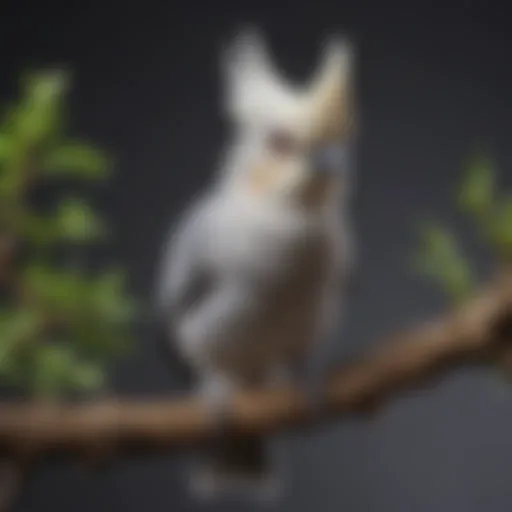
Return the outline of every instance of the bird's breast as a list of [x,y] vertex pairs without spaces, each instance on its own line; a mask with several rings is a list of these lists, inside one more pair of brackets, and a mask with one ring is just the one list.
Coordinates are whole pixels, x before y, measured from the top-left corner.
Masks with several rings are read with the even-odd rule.
[[212,223],[213,228],[210,234],[210,254],[214,265],[227,275],[237,273],[241,276],[265,283],[300,286],[310,281],[316,282],[330,266],[333,249],[332,244],[332,232],[327,225],[302,222],[300,218],[256,211],[230,211],[220,218],[218,223]]

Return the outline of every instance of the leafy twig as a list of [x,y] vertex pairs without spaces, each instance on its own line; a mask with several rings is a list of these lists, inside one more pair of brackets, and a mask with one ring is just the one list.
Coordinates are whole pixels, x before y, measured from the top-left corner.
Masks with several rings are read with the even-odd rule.
[[[71,390],[85,390],[101,385],[105,377],[104,367],[129,341],[128,325],[135,305],[126,292],[126,279],[118,271],[93,275],[79,269],[65,271],[54,266],[54,252],[68,245],[79,246],[95,243],[107,233],[104,223],[85,200],[66,196],[52,215],[43,215],[31,206],[27,192],[46,180],[64,177],[76,179],[102,180],[109,176],[111,160],[100,150],[78,140],[70,139],[66,132],[66,95],[70,78],[61,71],[30,73],[23,82],[22,96],[9,110],[0,128],[0,234],[6,243],[0,258],[0,272],[11,296],[0,312],[0,381],[20,386],[35,397],[55,398]],[[23,254],[9,251],[9,244],[24,247]]]

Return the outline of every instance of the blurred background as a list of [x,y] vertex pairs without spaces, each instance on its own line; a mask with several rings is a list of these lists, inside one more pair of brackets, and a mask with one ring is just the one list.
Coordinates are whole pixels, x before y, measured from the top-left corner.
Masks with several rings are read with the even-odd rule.
[[[28,66],[65,65],[75,73],[69,102],[73,133],[85,136],[113,154],[117,160],[115,179],[95,197],[114,226],[110,257],[128,266],[135,294],[144,301],[150,297],[160,245],[173,219],[193,194],[206,184],[216,165],[227,134],[219,104],[221,80],[218,71],[218,50],[240,22],[251,22],[264,29],[279,66],[294,79],[306,79],[316,64],[323,36],[335,31],[353,36],[358,50],[358,76],[362,124],[353,212],[359,246],[360,284],[349,306],[346,325],[335,349],[338,358],[366,349],[386,333],[429,317],[446,307],[441,295],[411,272],[410,255],[416,244],[417,222],[426,216],[446,222],[460,234],[484,277],[490,268],[486,253],[477,244],[467,221],[454,213],[454,191],[467,156],[476,148],[484,148],[500,165],[504,185],[511,185],[512,75],[510,64],[512,45],[506,2],[434,2],[387,3],[356,0],[291,3],[218,0],[214,2],[122,2],[115,0],[64,3],[17,0],[0,6],[0,45],[2,52],[0,99],[16,94],[19,74]],[[393,403],[374,419],[344,421],[311,435],[284,436],[282,442],[289,446],[289,485],[281,511],[430,512],[502,512],[512,510],[512,391],[490,371],[461,371],[431,389],[412,393]],[[259,510],[256,506],[238,503],[198,504],[188,496],[179,456],[116,460],[104,469],[92,473],[79,464],[52,462],[41,467],[27,482],[15,511],[200,511]],[[149,328],[139,328],[135,353],[118,367],[113,381],[116,392],[140,397],[172,394],[180,380],[172,374]]]

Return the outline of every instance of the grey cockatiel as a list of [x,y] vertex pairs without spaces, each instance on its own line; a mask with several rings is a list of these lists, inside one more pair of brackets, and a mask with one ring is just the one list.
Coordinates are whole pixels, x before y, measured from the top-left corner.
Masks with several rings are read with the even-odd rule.
[[[351,94],[351,54],[348,45],[336,39],[326,46],[324,62],[311,83],[303,87],[286,84],[271,67],[260,34],[246,31],[237,37],[224,56],[226,108],[236,134],[213,184],[185,211],[165,250],[158,288],[159,307],[169,332],[169,341],[175,343],[193,370],[197,390],[220,421],[233,392],[248,388],[271,385],[276,378],[296,375],[301,367],[313,375],[317,369],[318,346],[331,334],[340,316],[346,275],[353,260],[346,209],[349,184],[347,152],[353,132],[353,104]],[[193,472],[192,481],[197,491],[211,493],[241,489],[268,490],[275,474],[263,439],[242,442],[220,436],[215,448]]]

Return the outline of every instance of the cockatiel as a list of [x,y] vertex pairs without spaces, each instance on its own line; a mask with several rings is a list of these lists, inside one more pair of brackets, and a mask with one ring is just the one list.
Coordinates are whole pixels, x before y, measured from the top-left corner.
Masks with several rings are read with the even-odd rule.
[[[266,387],[282,377],[298,378],[297,384],[309,389],[318,377],[320,346],[333,332],[339,319],[347,276],[354,260],[347,211],[350,184],[348,152],[352,145],[354,110],[352,95],[352,55],[349,44],[335,38],[326,46],[324,60],[311,83],[300,87],[289,84],[273,70],[261,33],[253,29],[240,32],[224,54],[225,106],[235,134],[215,181],[184,213],[165,248],[158,286],[158,303],[170,336],[192,368],[198,392],[220,424],[234,392],[256,387]],[[245,489],[262,496],[277,483],[271,457],[264,439],[241,441],[219,435],[218,442],[191,474],[195,491],[210,495]]]

